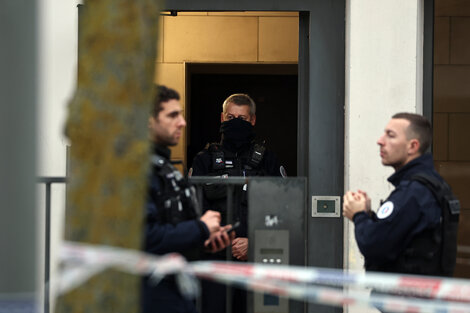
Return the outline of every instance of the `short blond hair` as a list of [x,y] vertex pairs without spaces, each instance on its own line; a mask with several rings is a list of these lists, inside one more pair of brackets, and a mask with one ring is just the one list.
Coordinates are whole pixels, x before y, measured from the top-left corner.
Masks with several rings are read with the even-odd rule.
[[249,95],[240,93],[236,93],[238,94],[233,94],[228,97],[224,102],[222,106],[223,110],[223,113],[226,113],[227,107],[229,103],[232,103],[239,106],[244,105],[248,105],[250,108],[250,116],[251,116],[255,115],[256,111],[256,105],[254,101]]

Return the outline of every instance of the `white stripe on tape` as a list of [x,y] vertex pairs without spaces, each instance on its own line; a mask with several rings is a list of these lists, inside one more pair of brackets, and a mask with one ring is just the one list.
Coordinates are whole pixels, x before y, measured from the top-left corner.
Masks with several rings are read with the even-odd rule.
[[[65,243],[62,249],[61,258],[67,264],[74,264],[61,277],[60,289],[64,292],[78,286],[95,274],[111,266],[131,273],[145,275],[151,274],[158,278],[171,274],[179,274],[180,289],[186,294],[194,296],[195,290],[194,283],[188,278],[188,274],[194,275],[200,278],[213,280],[242,287],[250,290],[270,293],[299,300],[339,306],[351,304],[362,304],[393,312],[470,313],[470,281],[461,279],[446,279],[438,277],[431,277],[374,273],[357,273],[340,270],[280,265],[269,265],[232,262],[201,261],[188,263],[180,255],[172,254],[159,257],[138,251],[112,247],[73,243]],[[395,295],[387,295],[375,293],[366,297],[363,292],[341,289],[350,287],[370,288],[380,292],[395,293]],[[396,296],[396,294],[403,294],[430,298],[424,299]]]

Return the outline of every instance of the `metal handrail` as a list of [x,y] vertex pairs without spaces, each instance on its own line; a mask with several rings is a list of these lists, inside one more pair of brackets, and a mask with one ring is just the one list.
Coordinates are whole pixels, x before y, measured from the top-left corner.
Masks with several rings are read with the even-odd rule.
[[50,286],[49,282],[50,278],[50,253],[51,215],[51,185],[57,183],[66,183],[67,180],[66,177],[38,177],[37,180],[38,183],[45,184],[46,189],[45,194],[45,245],[45,262],[44,291],[44,313],[50,313]]
[[[44,184],[46,188],[45,193],[45,257],[44,298],[44,313],[50,313],[50,302],[49,304],[50,290],[49,284],[50,276],[50,252],[51,218],[51,188],[52,184],[63,184],[67,183],[67,178],[58,176],[50,177],[40,176],[42,177],[37,177],[37,183]],[[203,176],[195,176],[189,178],[190,183],[194,185],[197,189],[197,193],[198,199],[201,204],[203,203],[203,197],[202,188],[204,185],[211,184],[227,185],[227,224],[232,224],[233,198],[234,187],[238,185],[243,185],[249,183],[250,177],[230,177],[226,178]],[[232,313],[232,296],[230,286],[227,286],[227,296],[226,304],[227,306],[226,313]],[[231,249],[228,247],[226,256],[227,260],[231,260]]]
[[[202,207],[203,204],[203,198],[202,187],[205,185],[215,184],[222,185],[227,185],[227,196],[226,203],[227,205],[226,224],[233,224],[232,218],[233,214],[233,201],[234,187],[238,185],[243,185],[249,182],[249,177],[228,177],[224,178],[220,177],[200,176],[194,176],[189,178],[190,183],[196,186],[197,190],[198,200]],[[232,289],[230,285],[226,285],[226,313],[232,313],[232,305],[233,301],[232,296]],[[230,261],[232,257],[231,248],[229,245],[226,250],[226,260]],[[198,212],[201,214],[203,212]]]

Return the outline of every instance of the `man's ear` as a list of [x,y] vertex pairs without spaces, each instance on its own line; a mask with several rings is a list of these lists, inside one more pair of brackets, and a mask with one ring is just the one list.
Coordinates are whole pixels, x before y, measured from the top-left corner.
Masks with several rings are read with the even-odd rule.
[[256,120],[256,115],[253,114],[250,118],[250,123],[253,125],[251,126],[255,126]]
[[419,154],[420,144],[419,140],[417,139],[411,139],[409,142],[408,154],[409,153],[411,155]]

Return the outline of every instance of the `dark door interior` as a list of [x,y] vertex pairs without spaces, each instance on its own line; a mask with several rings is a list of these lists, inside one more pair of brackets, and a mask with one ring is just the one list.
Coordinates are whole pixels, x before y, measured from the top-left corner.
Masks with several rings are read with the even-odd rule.
[[189,124],[187,137],[188,141],[187,154],[188,168],[191,167],[194,156],[205,147],[208,142],[220,142],[219,127],[223,101],[230,95],[234,93],[246,93],[252,97],[256,104],[256,114],[257,118],[255,128],[257,138],[266,141],[267,148],[274,152],[287,170],[288,176],[297,176],[297,96],[298,92],[297,81],[297,64],[272,65],[244,64],[194,64],[187,66],[187,111]]

